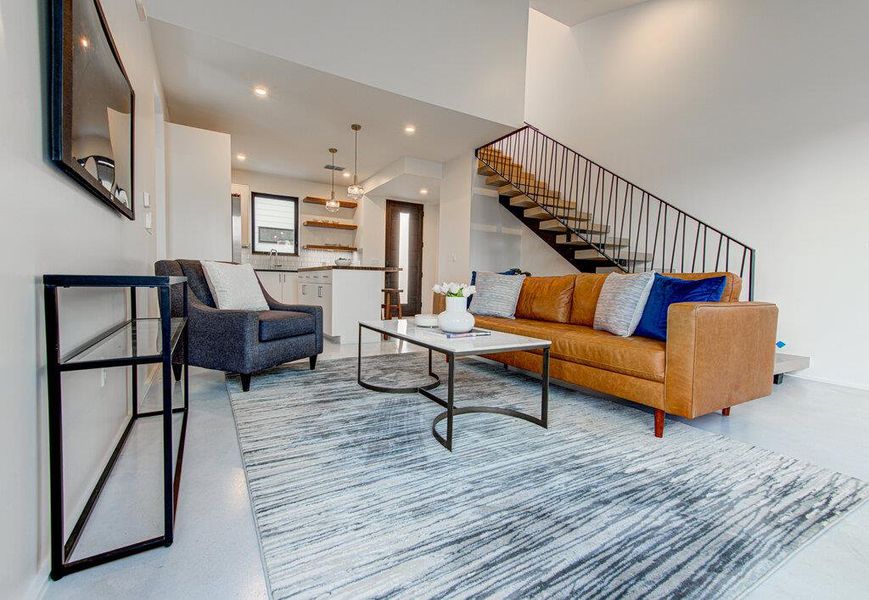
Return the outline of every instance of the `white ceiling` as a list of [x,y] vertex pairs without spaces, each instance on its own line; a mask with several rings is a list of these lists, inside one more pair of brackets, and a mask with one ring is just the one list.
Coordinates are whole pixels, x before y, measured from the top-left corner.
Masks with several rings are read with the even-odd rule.
[[[508,132],[506,126],[371,87],[233,44],[219,39],[152,19],[150,26],[171,122],[229,133],[232,138],[233,165],[239,168],[314,181],[329,182],[329,171],[322,167],[330,161],[329,146],[337,147],[336,164],[353,169],[353,136],[349,124],[357,122],[364,126],[359,136],[359,182],[402,156],[410,156],[442,163]],[[265,100],[253,96],[252,87],[263,84],[271,91]],[[415,135],[404,134],[405,124],[416,125]],[[242,164],[234,156],[243,152],[248,159]]]
[[601,15],[642,3],[648,0],[529,0],[532,8],[570,27]]

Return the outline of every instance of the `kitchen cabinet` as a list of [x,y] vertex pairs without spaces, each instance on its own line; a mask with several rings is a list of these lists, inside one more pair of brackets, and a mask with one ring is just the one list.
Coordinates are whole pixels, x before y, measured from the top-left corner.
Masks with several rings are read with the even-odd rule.
[[[382,290],[384,283],[384,269],[357,269],[349,268],[302,269],[298,274],[298,304],[321,306],[323,310],[323,334],[339,343],[348,344],[358,343],[358,321],[377,320],[381,318]],[[377,334],[366,330],[363,334],[363,342],[376,342],[379,338]]]
[[297,288],[298,275],[293,272],[269,271],[256,271],[258,277],[261,283],[268,293],[276,300],[285,304],[294,304],[298,303]]

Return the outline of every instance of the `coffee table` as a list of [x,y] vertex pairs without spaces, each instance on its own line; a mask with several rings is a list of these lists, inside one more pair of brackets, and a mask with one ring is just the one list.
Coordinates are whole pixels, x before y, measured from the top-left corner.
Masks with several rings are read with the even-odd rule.
[[[452,451],[453,437],[453,419],[455,415],[474,413],[493,413],[525,420],[545,428],[547,424],[549,381],[549,364],[551,341],[494,331],[490,335],[467,338],[447,338],[436,329],[421,327],[406,319],[395,320],[359,322],[359,346],[357,360],[357,380],[360,386],[374,391],[388,393],[419,393],[443,407],[445,411],[435,417],[432,424],[432,433],[436,440],[447,449]],[[541,385],[541,413],[539,417],[508,408],[480,406],[454,407],[455,361],[456,357],[481,355],[535,349],[542,350],[543,358]],[[366,382],[362,378],[362,361],[361,342],[363,328],[428,349],[428,376],[433,380],[420,386],[402,387],[386,387]],[[438,396],[430,391],[440,385],[440,377],[432,371],[432,351],[445,354],[448,362],[447,399]],[[446,418],[446,437],[437,432],[437,424]]]

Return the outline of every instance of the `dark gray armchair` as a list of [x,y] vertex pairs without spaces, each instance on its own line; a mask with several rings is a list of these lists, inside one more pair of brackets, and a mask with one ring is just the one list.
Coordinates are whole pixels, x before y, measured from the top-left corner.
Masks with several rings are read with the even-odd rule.
[[[221,310],[217,308],[207,283],[199,260],[165,260],[155,263],[155,274],[160,275],[182,275],[188,278],[188,294],[189,342],[188,357],[190,365],[240,374],[243,390],[248,392],[252,373],[284,363],[309,357],[311,370],[315,368],[317,356],[323,351],[322,308],[317,306],[287,305],[278,302],[262,289],[270,311]],[[171,303],[173,316],[180,316],[182,309],[182,292],[179,286],[174,286]],[[177,379],[181,372],[179,364],[175,372]]]

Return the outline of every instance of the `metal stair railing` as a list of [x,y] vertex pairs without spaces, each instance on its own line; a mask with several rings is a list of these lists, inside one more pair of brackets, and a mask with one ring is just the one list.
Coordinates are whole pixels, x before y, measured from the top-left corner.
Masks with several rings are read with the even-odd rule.
[[527,196],[567,230],[568,240],[576,237],[625,273],[649,271],[690,273],[725,270],[734,272],[748,282],[748,300],[754,299],[755,249],[750,247],[627,180],[545,134],[531,125],[527,125],[476,149],[475,154],[480,161],[519,192]]

